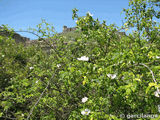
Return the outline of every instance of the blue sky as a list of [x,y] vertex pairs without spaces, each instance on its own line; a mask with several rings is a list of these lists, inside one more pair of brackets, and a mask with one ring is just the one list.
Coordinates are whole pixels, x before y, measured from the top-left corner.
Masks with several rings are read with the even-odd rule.
[[[26,30],[30,27],[36,28],[34,27],[41,22],[41,18],[45,19],[48,23],[52,23],[54,25],[55,29],[57,32],[61,32],[62,30],[63,25],[65,25],[69,27],[73,27],[76,25],[74,20],[73,22],[72,17],[72,9],[76,8],[80,11],[78,12],[79,16],[84,16],[88,11],[93,14],[93,18],[97,18],[101,21],[106,20],[108,25],[109,24],[114,23],[119,26],[122,25],[122,20],[124,16],[120,14],[122,13],[123,8],[128,8],[128,1],[130,0],[0,0],[0,25],[4,24],[8,24],[9,27],[14,28],[15,31],[18,31],[20,29]],[[24,33],[20,33],[21,35],[35,39],[35,37],[30,34]]]

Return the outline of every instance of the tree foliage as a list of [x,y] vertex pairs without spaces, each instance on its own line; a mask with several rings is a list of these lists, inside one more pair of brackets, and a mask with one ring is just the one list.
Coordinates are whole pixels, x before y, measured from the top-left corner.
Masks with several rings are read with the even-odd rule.
[[[50,48],[50,52],[46,53],[41,47],[40,45],[34,46],[24,46],[21,44],[16,44],[12,38],[0,36],[0,114],[0,118],[8,120],[9,119],[16,119],[21,120],[25,119],[38,120],[70,120],[81,119],[85,120],[104,119],[113,120],[132,119],[133,116],[127,116],[130,115],[138,115],[142,113],[145,114],[156,115],[155,120],[160,120],[158,109],[160,98],[160,60],[160,46],[158,33],[159,29],[158,22],[154,23],[153,15],[153,8],[147,7],[147,1],[137,0],[132,0],[130,3],[130,8],[124,10],[126,13],[126,22],[125,27],[135,26],[137,28],[137,32],[130,33],[130,35],[122,36],[118,34],[118,27],[112,24],[106,26],[106,22],[100,23],[99,19],[94,19],[90,13],[88,13],[84,16],[78,16],[78,10],[74,8],[72,18],[77,20],[77,30],[80,35],[75,37],[73,41],[69,42],[65,36],[59,35],[54,32],[54,28],[44,20],[36,27],[39,29],[32,29],[32,32],[39,36],[39,40],[47,44]],[[149,31],[147,34],[145,27],[149,27]],[[152,119],[150,118],[139,118],[139,120],[146,119]],[[147,40],[145,36],[150,36]]]

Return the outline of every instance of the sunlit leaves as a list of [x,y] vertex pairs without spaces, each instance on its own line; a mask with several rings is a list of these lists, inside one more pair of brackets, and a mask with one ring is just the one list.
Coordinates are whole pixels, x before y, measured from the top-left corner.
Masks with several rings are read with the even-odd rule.
[[155,37],[158,33],[159,32],[155,29],[155,25],[157,28],[158,24],[159,23],[154,21],[155,17],[158,18],[156,14],[157,14],[153,4],[151,4],[151,1],[143,0],[131,0],[129,3],[129,8],[127,9],[122,10],[125,12],[126,17],[125,17],[127,25],[123,26],[127,29],[128,27],[132,27],[136,28],[137,32],[138,32],[139,36],[139,41],[138,41],[141,47],[140,39],[142,38],[140,37],[142,34],[142,37],[146,38],[146,36],[148,40],[153,41],[154,41]]
[[[145,35],[139,39],[139,31],[136,31],[127,35],[119,35],[116,25],[106,25],[106,22],[100,23],[99,19],[94,19],[90,13],[87,13],[86,16],[79,17],[77,13],[78,9],[73,9],[73,19],[77,20],[77,28],[79,32],[79,36],[74,37],[70,42],[65,35],[59,36],[55,34],[51,26],[43,20],[34,31],[40,33],[43,42],[50,46],[51,48],[47,54],[43,48],[46,44],[43,44],[43,47],[37,46],[32,47],[28,46],[25,47],[18,45],[4,37],[0,37],[0,44],[3,48],[0,48],[0,75],[1,82],[0,103],[0,116],[12,116],[16,119],[20,119],[27,118],[28,114],[35,104],[37,102],[30,119],[92,119],[109,119],[107,120],[115,119],[119,120],[119,114],[123,113],[130,114],[149,113],[147,112],[157,113],[156,107],[159,99],[159,93],[158,88],[160,88],[159,84],[160,68],[159,55],[160,57],[159,43],[149,43],[144,37]],[[133,27],[138,27],[138,30],[143,31],[145,27],[152,25],[155,29],[151,29],[150,34],[157,39],[156,35],[157,29],[151,18],[152,18],[152,8],[144,10],[147,1],[137,0],[133,0],[129,3],[132,8],[125,10],[128,21],[124,24],[125,28]],[[39,101],[38,100],[41,94],[43,93],[43,95]],[[142,43],[139,47],[138,39]],[[50,38],[49,42],[45,38],[45,37]],[[157,84],[153,79],[153,75],[157,82]],[[49,83],[48,87],[46,89],[47,83]]]

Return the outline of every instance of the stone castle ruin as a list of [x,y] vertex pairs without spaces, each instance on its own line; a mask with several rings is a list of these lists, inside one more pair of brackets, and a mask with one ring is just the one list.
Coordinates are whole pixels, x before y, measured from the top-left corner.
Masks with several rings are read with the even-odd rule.
[[68,28],[67,26],[63,26],[63,34],[65,32],[69,32],[77,30],[75,29],[77,28],[73,27]]
[[[74,31],[76,30],[76,27],[71,27],[63,26],[63,33]],[[124,32],[115,32],[120,36],[125,36],[127,34]]]

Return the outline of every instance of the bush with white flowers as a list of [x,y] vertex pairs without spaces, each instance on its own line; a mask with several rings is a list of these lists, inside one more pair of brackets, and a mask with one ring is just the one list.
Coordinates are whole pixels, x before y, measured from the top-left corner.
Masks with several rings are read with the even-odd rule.
[[79,58],[77,58],[77,60],[82,61],[89,61],[89,57],[83,56]]
[[[160,118],[159,114],[160,88],[160,65],[159,58],[160,52],[159,45],[160,47],[158,24],[149,21],[156,11],[149,10],[144,14],[145,9],[153,9],[153,7],[147,6],[144,10],[144,6],[148,4],[149,1],[143,0],[138,0],[139,5],[136,0],[132,0],[130,3],[132,9],[126,10],[127,18],[126,16],[125,26],[122,27],[123,30],[128,29],[132,26],[138,27],[135,32],[131,33],[128,35],[119,35],[118,27],[113,24],[108,25],[105,21],[101,22],[97,19],[93,18],[91,13],[87,13],[86,16],[79,17],[77,13],[77,9],[73,9],[73,19],[78,21],[76,26],[79,36],[76,37],[74,41],[68,41],[67,37],[62,35],[56,34],[53,27],[44,20],[37,27],[39,28],[30,31],[39,35],[40,40],[43,45],[25,46],[21,44],[16,44],[11,37],[0,36],[0,118],[2,119],[37,120],[41,119],[67,120],[79,120],[83,119],[88,120],[123,120],[119,116],[123,114],[125,115],[130,114],[138,115],[141,113],[146,114],[150,113],[159,116],[154,120],[159,120]],[[51,48],[46,52],[44,49],[45,44]],[[148,33],[145,31],[150,25]],[[138,14],[137,17],[133,15]]]
[[80,112],[82,113],[80,114],[85,115],[89,115],[91,111],[88,109],[86,109]]
[[82,102],[84,103],[87,102],[88,98],[87,97],[83,97],[85,98],[82,98]]

